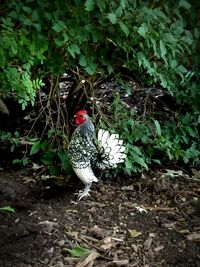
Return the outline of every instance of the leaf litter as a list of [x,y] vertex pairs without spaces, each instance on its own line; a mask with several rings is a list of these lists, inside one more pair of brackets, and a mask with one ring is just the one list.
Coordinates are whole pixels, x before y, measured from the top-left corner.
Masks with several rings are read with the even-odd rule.
[[[0,214],[0,265],[6,267],[38,267],[49,266],[53,267],[74,266],[79,267],[102,266],[136,266],[140,267],[147,266],[184,266],[200,266],[200,202],[199,198],[200,184],[194,181],[189,181],[178,176],[174,177],[159,172],[152,177],[123,180],[119,183],[102,180],[98,185],[94,185],[91,197],[78,202],[73,194],[76,189],[72,190],[73,184],[68,187],[55,190],[54,185],[48,184],[48,190],[44,180],[38,185],[34,178],[29,183],[25,183],[26,188],[24,192],[24,178],[20,173],[0,172],[0,182],[1,206],[10,206],[15,209],[15,213],[6,213]],[[9,184],[5,193],[1,189],[5,183]],[[141,212],[135,207],[140,207],[148,212]],[[48,183],[52,181],[48,179]]]

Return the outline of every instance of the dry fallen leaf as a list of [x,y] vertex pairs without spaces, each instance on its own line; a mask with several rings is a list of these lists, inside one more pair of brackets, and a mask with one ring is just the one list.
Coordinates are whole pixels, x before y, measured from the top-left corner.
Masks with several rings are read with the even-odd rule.
[[86,258],[75,265],[75,267],[84,267],[91,263],[91,262],[95,262],[94,261],[98,256],[99,258],[99,253],[95,252],[97,251],[92,251]]
[[112,262],[114,265],[119,266],[125,266],[129,264],[129,260],[127,259],[123,259],[125,260],[117,260]]
[[110,236],[109,236],[105,238],[104,237],[103,243],[105,244],[101,245],[101,248],[105,249],[105,250],[109,249],[113,246],[112,241]]
[[200,240],[200,233],[194,232],[186,236],[188,240]]
[[131,236],[132,237],[136,237],[141,235],[141,232],[138,231],[134,229],[132,230],[128,230]]
[[158,252],[164,248],[165,247],[161,245],[159,246],[158,246],[155,248],[154,249],[155,252]]
[[144,250],[147,251],[150,249],[153,238],[151,237],[149,237],[144,243]]

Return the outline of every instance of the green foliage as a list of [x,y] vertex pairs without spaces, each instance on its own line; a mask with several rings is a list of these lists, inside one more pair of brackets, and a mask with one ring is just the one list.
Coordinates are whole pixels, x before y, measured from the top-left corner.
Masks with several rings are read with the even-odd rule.
[[[194,123],[196,118],[189,113],[182,115],[180,114],[176,119],[172,118],[173,120],[161,123],[161,122],[148,116],[144,119],[138,119],[138,115],[130,110],[126,110],[120,103],[118,95],[110,108],[111,115],[111,126],[114,130],[112,131],[118,132],[125,143],[127,156],[124,167],[123,163],[115,172],[116,174],[122,171],[130,175],[135,172],[139,172],[150,169],[153,164],[161,164],[165,165],[165,163],[172,160],[187,164],[188,162],[193,163],[200,155],[199,137],[198,130]],[[101,121],[101,126],[105,125]]]
[[61,172],[61,168],[65,173],[65,174],[69,174],[72,173],[72,168],[70,164],[66,149],[63,146],[57,147],[56,143],[52,143],[52,137],[53,135],[55,139],[61,138],[65,139],[62,132],[55,132],[51,130],[48,131],[48,136],[42,140],[39,137],[38,139],[34,138],[34,141],[30,150],[30,156],[34,156],[36,154],[41,155],[40,159],[42,164],[46,165],[49,169],[49,173],[52,175],[57,175]]
[[78,246],[74,247],[76,248],[70,249],[64,248],[64,250],[70,253],[70,256],[74,257],[83,258],[90,254],[92,251],[88,249]]
[[10,212],[14,213],[15,211],[15,209],[9,206],[3,206],[5,207],[0,207],[0,213],[1,211],[4,212]]
[[50,175],[59,175],[63,170],[65,174],[72,174],[72,168],[70,164],[66,149],[64,146],[58,146],[56,142],[54,143],[52,142],[53,136],[55,141],[61,139],[65,138],[62,132],[56,132],[49,130],[46,137],[42,139],[37,137],[30,137],[26,136],[21,138],[19,131],[15,131],[13,134],[9,132],[8,133],[1,131],[0,134],[0,139],[2,142],[6,142],[8,147],[10,144],[10,152],[17,152],[17,150],[20,150],[20,155],[23,154],[22,158],[16,158],[13,160],[13,164],[20,164],[24,166],[31,163],[33,161],[35,161],[35,157],[37,157],[37,162],[43,164],[47,168]]
[[[199,38],[199,31],[197,26],[199,19],[196,10],[198,6],[194,0],[189,2],[185,0],[175,1],[159,4],[157,0],[152,2],[140,1],[112,1],[106,0],[100,1],[94,0],[80,1],[82,0],[70,1],[59,0],[55,3],[50,1],[31,1],[17,2],[11,0],[5,8],[4,15],[1,19],[1,25],[0,66],[3,71],[0,77],[2,93],[7,94],[12,92],[25,109],[28,101],[34,102],[36,91],[43,85],[42,78],[50,74],[59,75],[68,70],[79,68],[87,75],[99,75],[104,76],[115,72],[116,68],[123,65],[129,69],[138,71],[144,78],[147,84],[157,83],[168,89],[171,93],[185,101],[192,94],[191,103],[196,110],[199,106],[195,100],[199,95],[197,79],[199,72],[198,54],[196,49]],[[189,80],[185,77],[192,66],[196,78]],[[180,97],[180,89],[183,93],[184,97]],[[179,84],[183,81],[182,86]]]
[[[125,164],[127,173],[148,168],[153,161],[158,163],[162,160],[174,159],[188,162],[199,155],[199,151],[196,128],[193,124],[194,118],[190,114],[200,111],[199,68],[199,54],[198,47],[200,34],[198,27],[199,23],[198,2],[193,0],[189,1],[185,0],[161,2],[157,1],[136,1],[122,0],[118,1],[98,0],[52,1],[17,1],[11,0],[4,4],[0,20],[0,84],[0,96],[15,98],[21,105],[24,110],[29,103],[34,105],[39,89],[44,85],[48,99],[43,111],[51,105],[59,94],[55,89],[58,85],[59,77],[65,72],[78,73],[78,79],[84,79],[93,76],[93,81],[116,73],[120,67],[126,68],[138,74],[143,84],[148,85],[156,84],[165,88],[173,95],[178,102],[188,107],[188,114],[180,115],[175,122],[171,121],[164,125],[156,118],[148,118],[144,121],[137,118],[136,114],[122,111],[120,104],[113,113],[117,118],[116,122],[112,127],[117,129],[127,144],[127,159]],[[41,155],[41,162],[49,167],[52,174],[57,174],[60,164],[68,173],[69,163],[65,149],[61,146],[56,146],[55,135],[62,140],[64,136],[55,130],[51,132],[54,127],[50,124],[50,132],[45,131],[43,139],[27,137],[32,144],[30,151],[30,157]],[[13,151],[18,145],[19,137],[10,137]],[[21,160],[16,158],[15,162],[28,163],[28,149]],[[92,93],[93,83],[90,88],[84,87],[88,99]],[[73,98],[73,93],[69,92],[68,104]],[[117,125],[118,117],[122,118],[123,123]],[[57,113],[60,114],[60,106],[57,104]],[[50,86],[44,83],[49,80]]]

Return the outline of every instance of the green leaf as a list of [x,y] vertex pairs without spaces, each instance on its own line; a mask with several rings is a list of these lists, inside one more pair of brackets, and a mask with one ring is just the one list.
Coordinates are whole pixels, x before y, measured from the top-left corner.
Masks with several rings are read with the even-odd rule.
[[40,141],[36,142],[35,142],[32,147],[30,152],[30,156],[31,155],[38,153],[41,147],[41,145]]
[[64,250],[69,252],[72,257],[84,258],[85,257],[92,252],[91,251],[91,250],[77,246],[78,247],[73,248],[75,249],[70,249],[64,248]]
[[132,169],[133,166],[132,161],[131,161],[127,158],[126,157],[125,164],[125,168],[128,169]]
[[171,68],[174,69],[176,68],[178,64],[177,60],[172,60],[171,63]]
[[85,69],[86,71],[89,75],[93,75],[96,71],[96,64],[94,62],[90,62],[89,64]]
[[68,51],[73,58],[75,58],[75,54],[80,54],[80,48],[77,46],[79,45],[77,45],[73,43],[69,45],[67,49],[68,49]]
[[182,65],[180,65],[179,64],[178,69],[181,73],[187,73],[188,72],[186,68]]
[[4,206],[6,207],[0,207],[0,211],[11,212],[13,212],[14,214],[15,210],[15,209],[9,206]]
[[93,11],[94,7],[94,0],[87,0],[85,3],[85,10],[89,12],[92,11]]
[[120,27],[125,34],[127,36],[128,36],[130,32],[127,26],[121,21],[119,23]]
[[160,40],[159,44],[160,42],[160,47],[161,57],[163,58],[167,53],[166,47],[165,46],[162,40]]
[[147,164],[146,164],[144,159],[142,157],[135,155],[133,159],[134,161],[135,162],[142,166],[147,170],[148,170],[148,168]]
[[41,32],[41,25],[38,23],[34,23],[33,25],[37,30],[37,31]]
[[79,60],[79,64],[84,67],[86,67],[88,64],[87,60],[84,54],[83,56],[81,53]]
[[49,171],[50,175],[53,176],[58,176],[59,174],[60,168],[56,166],[50,166]]
[[116,24],[117,22],[117,18],[115,14],[113,13],[109,13],[107,16],[110,21],[112,24]]
[[113,67],[109,64],[108,63],[107,68],[109,75],[113,72]]
[[66,25],[63,21],[59,20],[57,20],[53,25],[52,27],[54,31],[59,33],[60,32],[66,29]]
[[31,14],[32,13],[32,9],[26,6],[22,6],[22,8],[26,13]]
[[184,9],[190,10],[191,6],[186,0],[180,0],[179,5],[179,7],[186,8]]
[[148,25],[145,23],[141,23],[143,24],[139,27],[137,32],[143,37],[145,37],[148,31]]
[[156,128],[156,134],[157,132],[158,136],[161,136],[162,133],[161,132],[160,122],[159,124],[158,120],[153,120]]

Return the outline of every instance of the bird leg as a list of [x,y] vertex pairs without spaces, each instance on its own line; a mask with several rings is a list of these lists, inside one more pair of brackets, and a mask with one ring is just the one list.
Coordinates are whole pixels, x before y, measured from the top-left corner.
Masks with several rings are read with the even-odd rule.
[[80,200],[84,197],[86,196],[90,196],[90,192],[89,194],[90,190],[91,192],[90,188],[92,184],[91,182],[90,184],[86,184],[85,187],[84,191],[79,193],[78,194],[78,200]]

